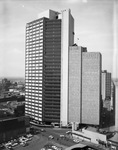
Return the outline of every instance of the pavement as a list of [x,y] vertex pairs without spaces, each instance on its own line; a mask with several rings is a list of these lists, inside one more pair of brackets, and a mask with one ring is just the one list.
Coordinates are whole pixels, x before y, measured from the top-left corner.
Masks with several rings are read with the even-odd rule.
[[[62,149],[63,150],[67,148],[72,146],[77,145],[75,142],[73,142],[72,138],[68,137],[70,136],[67,136],[66,132],[70,130],[68,129],[52,128],[45,128],[45,131],[43,132],[38,133],[38,134],[33,136],[32,140],[28,142],[28,146],[24,147],[20,145],[17,146],[12,149],[17,150],[41,150],[46,144],[51,143],[56,146]],[[90,142],[85,141],[81,141],[80,144],[86,145],[97,150],[110,150],[104,146],[95,144]],[[50,139],[49,137],[51,134],[54,138],[55,139]],[[60,135],[64,135],[64,138],[60,138]],[[39,131],[41,128],[38,127]]]
[[[24,147],[23,146],[18,144],[17,146],[13,147],[13,150],[41,150],[46,144],[51,143],[56,146],[62,149],[63,150],[69,146],[74,145],[74,142],[71,140],[66,139],[68,138],[60,138],[60,134],[66,135],[66,131],[69,129],[57,129],[47,128],[43,128],[43,129],[47,130],[45,132],[41,132],[33,136],[32,140],[30,141],[28,141],[28,145]],[[53,139],[49,139],[49,135],[51,135],[55,138]],[[40,129],[41,129],[41,128],[37,128]]]
[[110,150],[110,149],[102,145],[95,144],[90,142],[84,141],[79,142],[85,145],[90,146],[90,147],[95,149],[98,150]]

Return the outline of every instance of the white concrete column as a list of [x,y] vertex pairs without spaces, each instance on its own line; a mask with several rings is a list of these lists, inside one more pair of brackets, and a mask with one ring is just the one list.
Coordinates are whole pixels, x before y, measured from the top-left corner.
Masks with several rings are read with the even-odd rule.
[[116,81],[115,82],[115,130],[118,131],[118,80]]

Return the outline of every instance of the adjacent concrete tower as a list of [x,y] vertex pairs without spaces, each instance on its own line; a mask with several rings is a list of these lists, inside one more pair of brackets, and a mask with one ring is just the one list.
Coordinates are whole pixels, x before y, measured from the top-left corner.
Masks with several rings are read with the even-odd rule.
[[69,49],[69,88],[68,86],[69,90],[69,104],[68,102],[69,108],[69,122],[72,122],[81,123],[82,115],[82,86],[82,57],[83,48],[81,47],[75,46],[71,46]]
[[75,46],[71,46],[69,50],[69,85],[68,90],[69,88],[69,100],[68,104],[69,110],[69,122],[75,122],[79,124],[89,124],[100,125],[100,111],[101,105],[100,101],[101,95],[101,54],[97,52],[87,52],[86,48]]
[[93,124],[100,125],[100,117],[101,101],[100,103],[101,97],[101,63],[102,65],[101,54],[98,52],[84,52],[82,56],[82,123],[87,124]]

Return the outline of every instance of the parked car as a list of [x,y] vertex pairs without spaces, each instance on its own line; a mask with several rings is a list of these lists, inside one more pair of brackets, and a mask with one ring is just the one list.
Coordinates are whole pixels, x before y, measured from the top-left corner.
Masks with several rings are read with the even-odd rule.
[[5,143],[5,147],[8,149],[12,149],[12,143],[10,141],[7,143]]
[[44,129],[40,129],[41,132],[45,132],[47,130]]
[[50,139],[54,139],[54,138],[51,134],[49,137]]
[[24,135],[24,136],[27,140],[28,141],[32,140],[31,136],[32,138],[32,136],[28,134],[29,135]]
[[64,138],[64,135],[60,135],[60,138]]
[[20,145],[22,145],[24,147],[28,145],[28,143],[26,142],[21,142]]
[[77,139],[72,140],[76,143],[79,143],[81,141]]
[[17,141],[16,143],[15,141],[12,145],[12,147],[14,147],[18,145]]
[[57,146],[53,145],[52,147],[54,150],[58,150]]
[[67,131],[66,134],[70,134],[71,132],[72,131]]
[[19,138],[19,142],[23,143],[21,142],[27,142],[28,140],[28,138],[26,138],[23,136]]
[[33,137],[33,135],[31,134],[27,134],[28,139],[29,138]]

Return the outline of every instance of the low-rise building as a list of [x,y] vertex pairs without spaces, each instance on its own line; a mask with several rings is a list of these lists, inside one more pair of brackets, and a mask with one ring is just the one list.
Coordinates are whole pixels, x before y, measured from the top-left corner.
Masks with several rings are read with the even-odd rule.
[[30,123],[29,121],[29,117],[23,116],[22,117],[12,118],[8,119],[0,120],[0,143],[4,142],[8,142],[7,141],[18,137],[18,136],[26,133],[26,131],[29,131],[29,127]]
[[77,131],[73,130],[72,132],[72,136],[75,138],[76,138],[90,142],[94,143],[95,144],[99,144],[99,140],[106,142],[107,142],[107,135],[106,134],[102,134],[96,131],[98,130],[94,128],[89,127],[91,128],[85,129],[87,128],[83,128],[81,131]]

